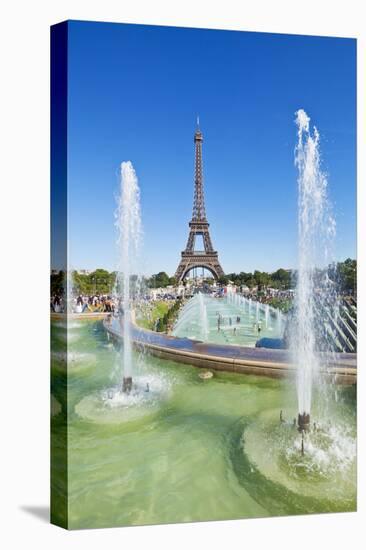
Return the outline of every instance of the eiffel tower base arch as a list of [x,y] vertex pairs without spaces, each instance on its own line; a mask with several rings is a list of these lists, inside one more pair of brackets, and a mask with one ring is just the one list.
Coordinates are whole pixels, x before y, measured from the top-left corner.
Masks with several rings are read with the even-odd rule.
[[212,254],[210,255],[206,254],[198,255],[193,254],[193,255],[182,252],[182,258],[175,274],[175,277],[179,283],[185,279],[190,271],[195,268],[203,268],[208,270],[212,274],[216,281],[225,274],[219,262],[217,253]]

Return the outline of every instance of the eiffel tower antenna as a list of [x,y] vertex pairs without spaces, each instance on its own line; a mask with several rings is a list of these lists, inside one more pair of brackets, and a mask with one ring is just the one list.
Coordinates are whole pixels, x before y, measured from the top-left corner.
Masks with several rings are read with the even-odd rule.
[[[218,259],[218,253],[214,250],[210,236],[209,229],[209,224],[206,217],[204,194],[202,157],[202,151],[203,135],[199,127],[199,117],[197,114],[197,128],[194,135],[195,151],[194,193],[192,218],[189,224],[189,234],[187,244],[185,249],[181,254],[181,260],[176,271],[175,276],[178,282],[182,281],[192,269],[199,267],[204,268],[210,271],[216,280],[225,274]],[[204,251],[195,251],[195,241],[197,236],[202,236]]]

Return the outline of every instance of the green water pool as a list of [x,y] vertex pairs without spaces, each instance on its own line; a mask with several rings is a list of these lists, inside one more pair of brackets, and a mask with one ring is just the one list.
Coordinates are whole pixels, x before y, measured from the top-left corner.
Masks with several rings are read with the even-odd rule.
[[[136,395],[120,405],[114,396],[121,377],[121,357],[118,349],[108,339],[101,322],[71,321],[67,332],[60,321],[52,324],[51,414],[52,444],[52,483],[53,499],[51,513],[54,520],[66,523],[71,529],[227,519],[356,510],[356,418],[355,389],[351,387],[328,387],[326,401],[323,394],[314,395],[313,418],[331,417],[332,423],[319,445],[316,439],[307,441],[308,454],[302,458],[299,450],[300,436],[290,423],[296,414],[295,389],[292,381],[216,372],[213,379],[202,381],[196,368],[142,355],[134,355]],[[65,367],[66,340],[68,344],[69,364]],[[288,423],[279,423],[280,409]],[[63,464],[67,452],[67,469]],[[64,501],[68,490],[68,506]]]

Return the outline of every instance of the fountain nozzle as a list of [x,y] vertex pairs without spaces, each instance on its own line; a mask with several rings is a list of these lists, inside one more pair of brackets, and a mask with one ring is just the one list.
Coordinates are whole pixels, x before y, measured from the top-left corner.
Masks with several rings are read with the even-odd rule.
[[122,388],[122,392],[126,393],[130,393],[132,388],[132,377],[124,377],[123,380]]
[[303,412],[305,413],[300,414],[299,412],[298,417],[298,431],[301,432],[306,431],[304,432],[309,431],[310,427],[310,414]]

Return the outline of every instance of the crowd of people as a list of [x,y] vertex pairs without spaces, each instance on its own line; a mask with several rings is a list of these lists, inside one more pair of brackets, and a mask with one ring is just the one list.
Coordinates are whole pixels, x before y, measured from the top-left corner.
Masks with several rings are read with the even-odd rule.
[[[225,322],[226,324],[228,320],[229,327],[233,327],[233,334],[236,335],[237,333],[237,328],[240,328],[241,316],[235,316],[234,317],[228,316],[224,316],[218,312],[216,312],[217,320],[217,331],[220,332],[222,327],[224,328]],[[253,324],[253,332],[260,334],[262,330],[262,321],[258,321]],[[235,325],[234,323],[235,320]]]
[[58,295],[52,296],[50,305],[51,309],[51,312],[58,313],[65,313],[68,309],[73,313],[82,313],[86,312],[93,313],[114,313],[118,307],[118,303],[110,295],[101,295],[97,294],[88,296],[80,294],[76,297],[71,298],[68,305],[64,297]]
[[[240,316],[233,317],[233,318],[231,316],[224,316],[222,315],[218,312],[216,312],[217,318],[217,331],[220,332],[221,328],[222,325],[228,320],[230,328],[233,324],[233,319],[235,320],[237,325],[241,325],[240,324],[241,319]],[[236,335],[237,328],[235,325],[233,328],[233,334]]]
[[[50,308],[52,313],[66,313],[67,310],[72,313],[110,313],[114,314],[123,309],[121,304],[117,298],[106,294],[104,295],[97,294],[89,295],[84,295],[80,294],[76,296],[72,296],[69,300],[66,300],[63,295],[56,294],[51,297]],[[135,306],[142,310],[148,318],[154,307],[154,302],[146,296],[134,302]],[[173,296],[167,295],[163,299],[159,300],[170,303],[175,300]]]
[[291,290],[276,290],[274,293],[272,289],[268,289],[265,291],[258,292],[256,291],[252,292],[243,294],[244,296],[253,300],[258,301],[264,304],[269,303],[275,298],[276,299],[284,301],[288,300],[292,300],[294,297],[294,290],[290,289]]

